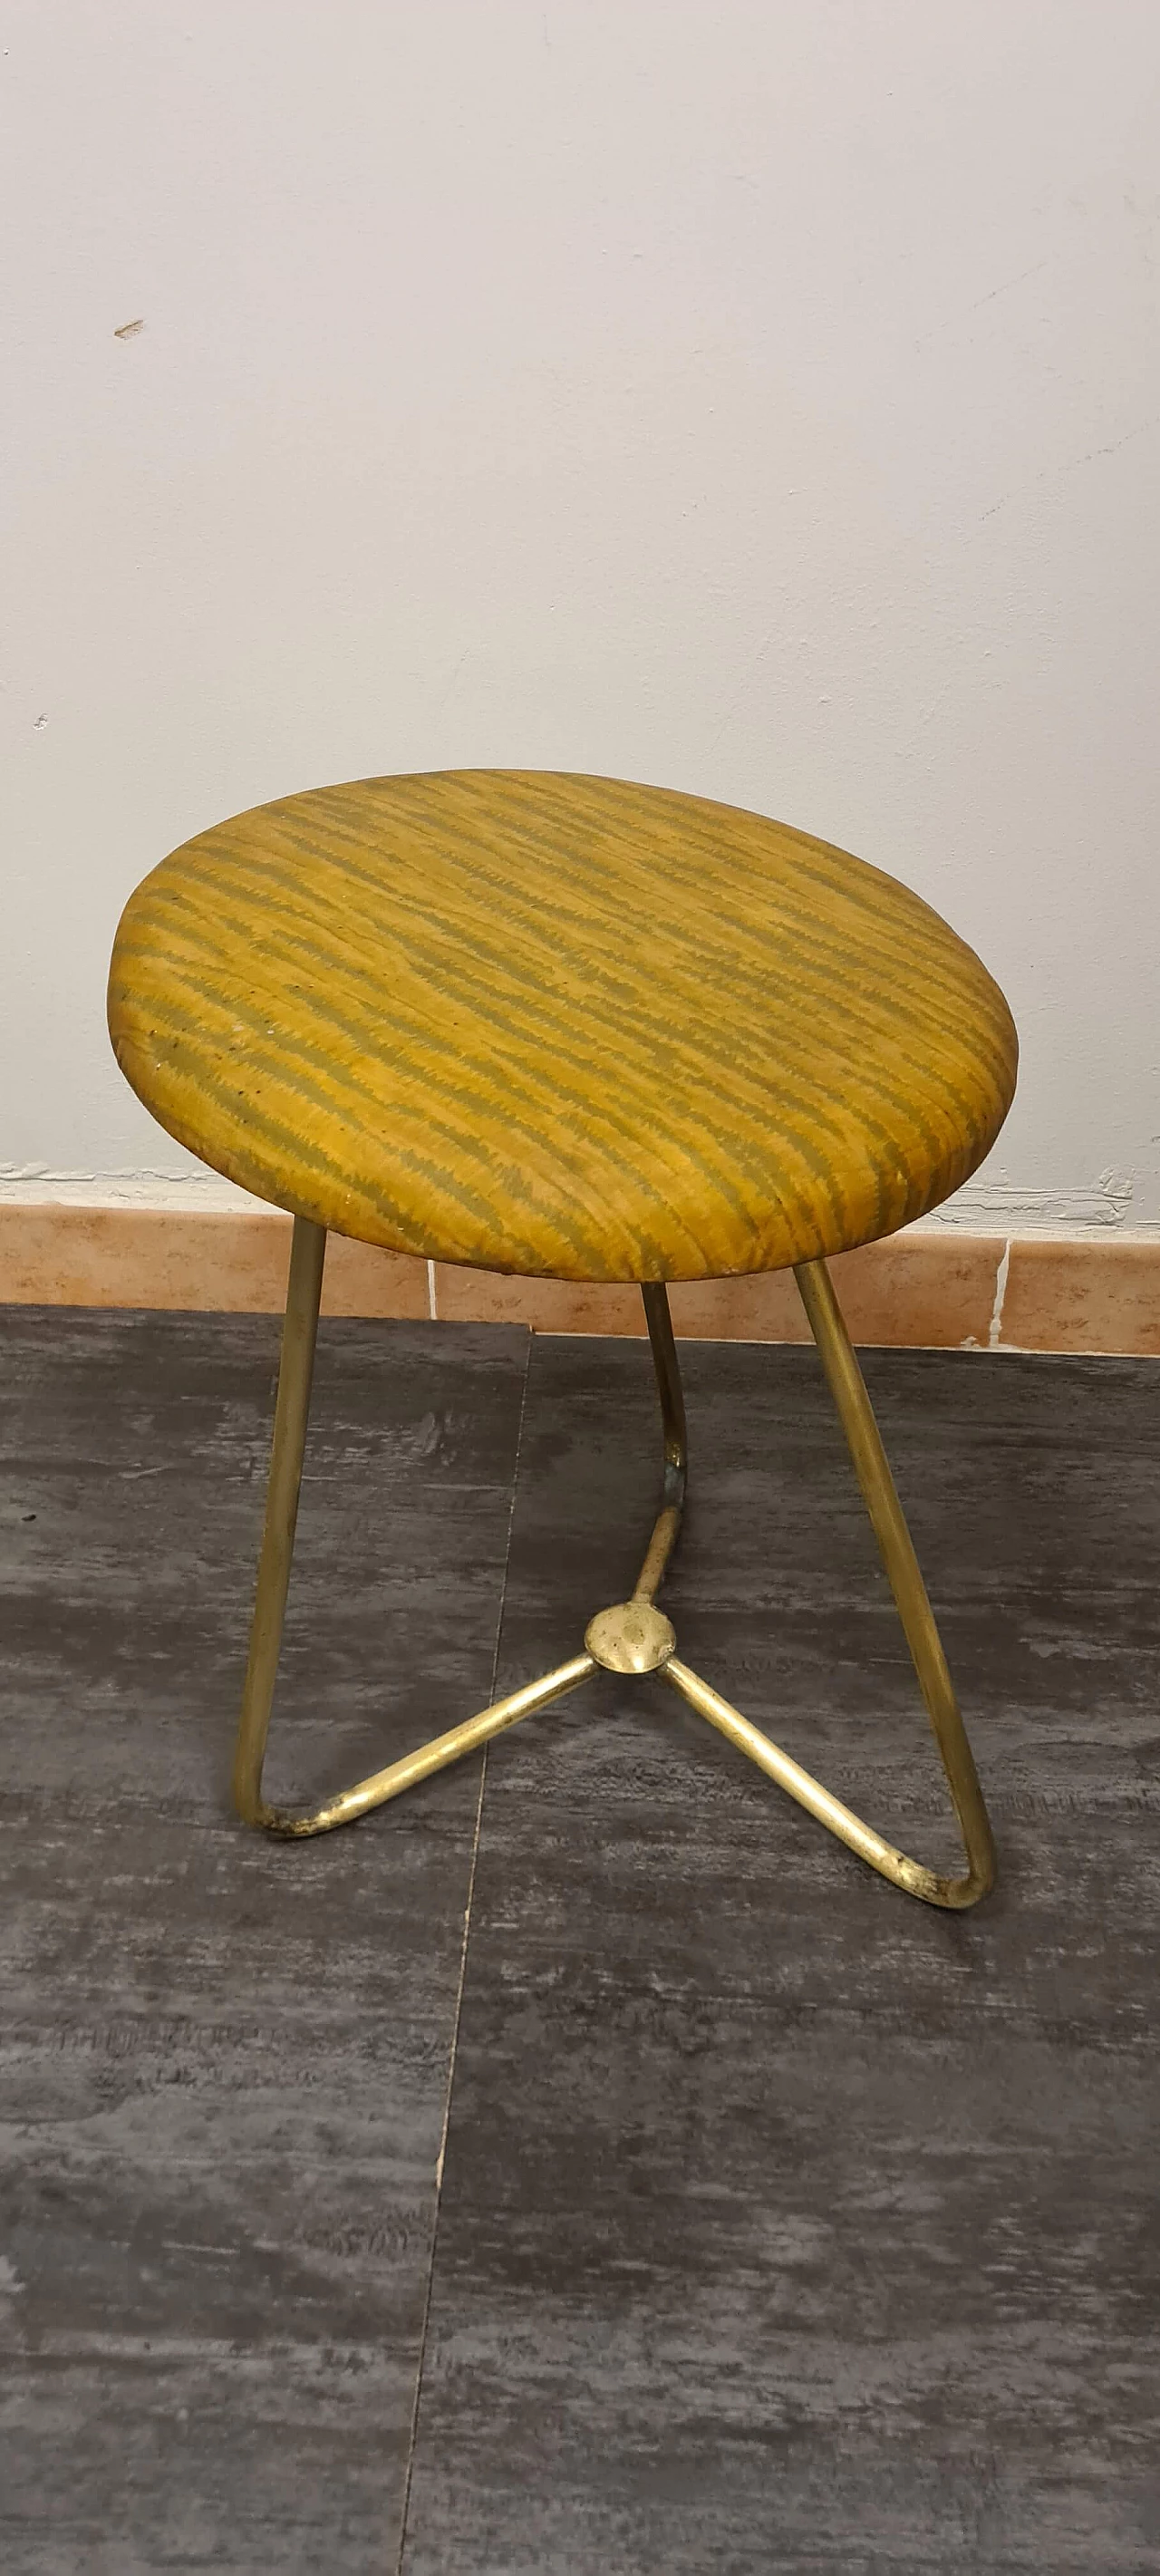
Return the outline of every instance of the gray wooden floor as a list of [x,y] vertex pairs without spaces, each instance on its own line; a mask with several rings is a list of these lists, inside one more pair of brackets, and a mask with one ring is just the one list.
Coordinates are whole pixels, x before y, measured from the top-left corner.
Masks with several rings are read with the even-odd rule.
[[[349,1832],[298,1848],[271,1847],[230,1821],[225,1790],[260,1520],[277,1331],[267,1319],[7,1311],[0,1336],[4,1911],[0,2299],[4,2576],[193,2576],[757,2576],[757,2571],[1136,2571],[1160,2568],[1157,2385],[1156,1744],[1160,1649],[1160,1373],[1153,1363],[876,1352],[866,1367],[957,1674],[1001,1843],[1001,1889],[965,1921],[920,1909],[862,1869],[655,1683],[602,1681],[503,1740],[475,1761]],[[272,1768],[275,1794],[322,1794],[577,1648],[589,1611],[629,1589],[655,1501],[656,1433],[647,1349],[495,1329],[325,1324]],[[816,1363],[807,1350],[698,1345],[685,1350],[695,1498],[668,1596],[683,1654],[837,1789],[925,1857],[952,1853],[933,1754]]]

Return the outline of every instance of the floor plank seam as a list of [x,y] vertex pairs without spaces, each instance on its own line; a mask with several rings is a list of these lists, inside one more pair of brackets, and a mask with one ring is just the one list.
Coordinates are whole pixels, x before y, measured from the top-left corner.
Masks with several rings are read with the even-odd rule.
[[[445,2159],[451,2112],[487,1775],[489,1746],[484,1745],[470,1862],[458,1983],[453,2018],[443,2116],[435,2176],[435,2194],[427,2281],[416,2366],[415,2388],[402,2499],[396,2576],[403,2576],[407,2542],[413,2469],[416,2450],[437,2248]],[[495,1699],[497,1684],[533,1339],[529,1332],[516,1431],[509,1508],[488,1700]]]

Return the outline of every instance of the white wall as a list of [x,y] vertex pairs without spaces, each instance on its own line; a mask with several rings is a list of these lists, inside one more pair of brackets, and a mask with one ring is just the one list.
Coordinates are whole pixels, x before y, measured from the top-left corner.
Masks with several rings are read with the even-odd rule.
[[971,1224],[1159,1227],[1157,551],[1160,10],[1152,0],[186,0],[27,0],[3,7],[4,349],[12,428],[4,485],[2,1134],[7,1194],[154,1192],[194,1168],[137,1107],[114,1068],[102,1027],[105,960],[121,902],[144,870],[199,826],[282,790],[366,772],[470,763],[579,767],[658,780],[775,812],[897,871],[976,943],[1011,995],[1025,1045],[1021,1094],[995,1157],[956,1209]]

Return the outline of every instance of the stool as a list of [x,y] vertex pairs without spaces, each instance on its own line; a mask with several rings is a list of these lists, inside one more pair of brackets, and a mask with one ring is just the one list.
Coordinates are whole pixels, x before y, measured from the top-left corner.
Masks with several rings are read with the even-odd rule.
[[[118,930],[109,983],[109,1028],[121,1071],[163,1127],[212,1167],[295,1217],[262,1551],[234,1774],[241,1818],[283,1838],[315,1835],[359,1817],[605,1670],[657,1675],[842,1841],[900,1889],[942,1908],[970,1907],[994,1881],[990,1826],[934,1619],[864,1385],[826,1266],[827,1256],[892,1233],[949,1197],[989,1151],[1013,1097],[1018,1045],[1005,1000],[972,951],[919,898],[873,867],[773,821],[695,797],[587,776],[477,771],[378,779],[287,797],[214,827],[166,858],[130,898]],[[664,1448],[661,1504],[631,1601],[595,1611],[581,1653],[306,1814],[264,1800],[262,1772],[291,1566],[327,1230],[419,1257],[526,1276],[640,1284],[659,1392]],[[964,1841],[965,1873],[943,1877],[887,1843],[682,1662],[657,1596],[680,1530],[686,1483],[686,1423],[666,1283],[772,1270],[792,1265],[897,1604]]]

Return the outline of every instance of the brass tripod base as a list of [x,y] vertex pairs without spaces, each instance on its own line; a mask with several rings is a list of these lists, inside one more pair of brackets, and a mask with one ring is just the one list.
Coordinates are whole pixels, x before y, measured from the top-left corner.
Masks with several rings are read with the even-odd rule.
[[665,1287],[650,1283],[642,1288],[665,1430],[662,1502],[633,1598],[596,1614],[587,1627],[584,1652],[305,1814],[274,1807],[262,1798],[261,1781],[292,1556],[311,1388],[326,1234],[309,1220],[295,1219],[264,1535],[233,1777],[235,1803],[243,1820],[284,1838],[309,1837],[355,1819],[485,1744],[490,1738],[571,1691],[599,1666],[619,1674],[657,1674],[796,1801],[893,1884],[925,1902],[958,1911],[973,1905],[993,1884],[996,1864],[990,1826],[943,1651],[868,1396],[823,1260],[802,1264],[794,1271],[879,1545],[940,1753],[967,1860],[963,1876],[946,1878],[902,1853],[858,1817],[677,1658],[675,1630],[654,1601],[679,1533],[686,1485],[687,1447],[682,1389]]

